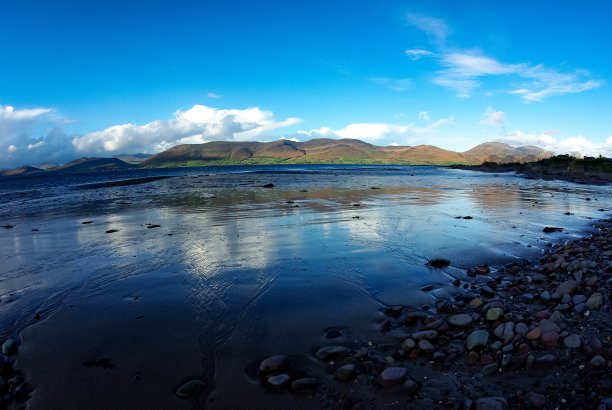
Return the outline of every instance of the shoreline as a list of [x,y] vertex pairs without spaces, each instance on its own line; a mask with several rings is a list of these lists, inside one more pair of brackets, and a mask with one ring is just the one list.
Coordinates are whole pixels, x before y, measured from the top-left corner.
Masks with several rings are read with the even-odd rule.
[[295,368],[289,356],[273,356],[261,362],[258,372],[262,386],[270,390],[299,392],[309,389],[321,397],[325,408],[348,408],[359,409],[382,408],[390,401],[420,408],[487,409],[529,408],[586,408],[609,409],[612,405],[612,321],[610,296],[612,288],[612,218],[596,223],[596,232],[552,247],[537,261],[514,262],[496,270],[483,265],[469,269],[464,278],[453,280],[451,285],[460,291],[450,297],[438,299],[433,306],[389,306],[380,312],[379,331],[389,339],[383,343],[332,343],[342,337],[340,329],[332,329],[327,336],[330,343],[315,347],[313,351],[326,376],[322,379],[316,379]]

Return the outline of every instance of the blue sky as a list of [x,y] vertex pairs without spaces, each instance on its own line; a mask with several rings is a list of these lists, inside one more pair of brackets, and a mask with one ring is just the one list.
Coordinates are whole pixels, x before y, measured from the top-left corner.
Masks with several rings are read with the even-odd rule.
[[484,141],[503,141],[516,145],[534,144],[554,151],[612,155],[612,57],[608,44],[612,34],[612,3],[606,0],[574,2],[544,1],[487,2],[483,1],[267,1],[247,2],[205,1],[100,2],[3,0],[0,4],[0,25],[3,35],[0,57],[0,169],[50,160],[61,162],[84,155],[108,156],[125,152],[156,152],[179,143],[195,143],[213,140],[274,140],[282,137],[303,140],[317,137],[358,138],[379,145],[407,145],[430,144],[462,152]]

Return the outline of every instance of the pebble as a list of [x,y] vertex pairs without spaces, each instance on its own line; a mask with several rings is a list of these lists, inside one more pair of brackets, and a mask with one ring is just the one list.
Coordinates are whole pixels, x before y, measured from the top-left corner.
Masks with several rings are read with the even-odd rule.
[[559,285],[556,290],[556,294],[557,293],[561,295],[567,294],[571,294],[576,289],[578,284],[575,280],[567,280]]
[[303,378],[295,380],[291,383],[291,387],[292,391],[297,392],[301,392],[316,389],[320,384],[318,380],[314,378],[306,377],[308,378]]
[[486,316],[486,320],[490,321],[494,321],[499,319],[504,313],[503,309],[499,308],[491,308],[487,310]]
[[7,355],[12,355],[16,353],[17,353],[17,345],[13,339],[9,338],[2,344],[2,354]]
[[589,309],[593,309],[595,310],[600,308],[603,304],[603,297],[601,293],[596,293],[592,295],[591,295],[587,301],[586,300],[586,305]]
[[540,327],[536,327],[527,333],[526,338],[530,340],[536,340],[540,338],[541,334],[541,329]]
[[262,361],[259,367],[259,372],[262,374],[266,374],[281,371],[287,368],[290,364],[288,356],[284,355],[276,355],[267,358]]
[[495,328],[494,333],[495,335],[506,342],[510,340],[514,337],[514,323],[512,322],[508,322],[502,324]]
[[488,332],[485,330],[477,330],[469,334],[467,339],[466,346],[468,350],[472,350],[477,347],[482,346],[486,346],[489,336]]
[[379,378],[380,383],[384,385],[391,385],[403,382],[407,374],[407,369],[403,367],[388,367],[383,370],[380,375]]
[[458,314],[450,317],[448,321],[453,326],[462,328],[465,327],[469,327],[473,322],[472,318],[469,315],[465,314]]
[[493,363],[483,366],[481,370],[484,375],[488,375],[493,374],[498,371],[498,367],[497,363]]
[[335,376],[336,380],[340,381],[345,382],[351,381],[356,375],[356,367],[355,365],[351,363],[352,364],[346,364],[338,368],[335,372]]
[[341,360],[349,354],[349,350],[345,347],[332,345],[333,346],[326,346],[319,349],[316,353],[317,358],[323,361],[337,360]]
[[532,407],[537,408],[541,408],[545,406],[546,400],[545,395],[534,392],[529,392],[526,397],[527,401]]
[[205,386],[204,382],[198,379],[193,379],[183,384],[177,388],[176,393],[177,396],[185,398],[190,397],[196,394],[202,390]]
[[550,332],[546,332],[541,334],[540,341],[541,343],[549,347],[553,347],[557,346],[559,338],[559,334],[557,332],[551,331]]
[[435,350],[435,348],[432,343],[427,340],[423,339],[425,340],[420,340],[418,344],[419,349],[426,353],[433,353]]
[[581,339],[579,335],[575,334],[572,334],[568,336],[563,340],[563,344],[567,347],[572,348],[577,348],[581,346]]
[[273,390],[280,391],[285,389],[289,386],[290,380],[290,376],[285,373],[280,374],[268,377],[266,381],[267,385]]
[[476,400],[475,405],[475,410],[504,410],[507,408],[508,404],[506,399],[502,397],[487,397]]
[[437,339],[438,335],[438,332],[434,330],[427,330],[418,332],[412,334],[412,338],[417,341],[424,340],[433,340]]
[[596,367],[604,366],[606,363],[606,359],[603,357],[599,355],[597,355],[592,358],[590,364]]

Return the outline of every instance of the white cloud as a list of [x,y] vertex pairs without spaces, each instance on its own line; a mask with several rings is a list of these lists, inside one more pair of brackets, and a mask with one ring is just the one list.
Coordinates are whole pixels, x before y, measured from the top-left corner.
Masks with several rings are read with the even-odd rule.
[[505,113],[502,111],[495,111],[490,105],[484,114],[483,119],[478,123],[485,125],[493,126],[498,127],[503,127],[505,124]]
[[10,145],[7,147],[7,151],[10,155],[11,154],[15,153],[18,149],[15,145]]
[[430,116],[428,111],[422,111],[418,113],[418,118],[423,121],[430,121]]
[[429,56],[435,54],[432,52],[427,50],[421,49],[408,49],[404,51],[406,52],[405,53],[411,60],[415,61],[419,60],[423,57]]
[[419,14],[409,13],[407,16],[407,21],[424,32],[433,40],[440,43],[444,42],[450,31],[449,28],[443,20]]
[[45,141],[43,140],[41,140],[37,142],[32,144],[28,144],[27,146],[28,150],[35,149],[39,148],[45,145]]
[[442,118],[434,122],[429,125],[430,128],[437,128],[446,125],[451,125],[455,123],[455,118],[453,117],[449,117],[447,118]]
[[72,142],[77,151],[82,152],[114,153],[123,152],[157,152],[175,145],[189,143],[200,143],[216,140],[250,140],[260,137],[268,137],[272,131],[299,123],[300,119],[292,118],[277,122],[271,112],[255,107],[244,109],[218,109],[202,105],[196,105],[185,111],[176,111],[172,120],[156,120],[143,125],[131,124],[116,125],[101,131],[90,133],[80,137],[74,138]]
[[375,83],[392,90],[400,92],[405,91],[411,88],[412,84],[412,79],[408,78],[397,79],[385,77],[377,77],[370,79]]
[[513,145],[534,145],[552,152],[556,154],[568,154],[578,156],[584,155],[595,156],[602,155],[608,157],[612,157],[612,137],[608,137],[604,143],[597,143],[589,140],[582,135],[561,139],[557,139],[550,132],[534,133],[528,133],[518,130],[499,138],[500,141]]
[[222,96],[218,94],[213,92],[209,92],[207,95],[208,98],[215,99],[221,99],[222,97]]

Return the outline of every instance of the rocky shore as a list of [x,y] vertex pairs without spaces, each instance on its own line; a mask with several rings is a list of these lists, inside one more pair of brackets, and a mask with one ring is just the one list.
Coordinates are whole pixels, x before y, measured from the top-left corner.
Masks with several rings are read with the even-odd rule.
[[382,342],[346,340],[341,328],[327,330],[327,344],[314,347],[309,359],[276,354],[260,362],[257,374],[263,389],[297,395],[309,394],[320,399],[324,408],[348,409],[403,408],[497,409],[530,408],[557,409],[612,409],[612,317],[611,313],[612,265],[612,219],[601,222],[591,236],[553,247],[537,261],[513,263],[496,270],[483,266],[474,267],[452,281],[453,295],[426,306],[389,306],[380,312],[379,328]]

